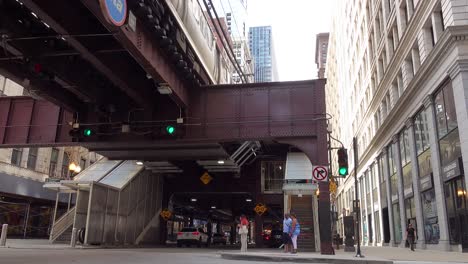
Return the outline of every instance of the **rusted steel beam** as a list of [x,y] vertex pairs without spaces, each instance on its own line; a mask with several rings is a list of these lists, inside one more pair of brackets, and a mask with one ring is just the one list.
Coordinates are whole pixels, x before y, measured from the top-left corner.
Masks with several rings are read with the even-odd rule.
[[326,117],[324,88],[325,80],[313,80],[309,81],[236,85],[219,85],[202,87],[201,92],[193,97],[189,114],[191,123],[187,128],[186,138],[223,141],[234,140],[278,139],[282,138],[315,137],[322,133],[326,133]]
[[[65,28],[54,18],[39,5],[52,4],[48,1],[44,2],[40,1],[24,0],[23,4],[35,13],[40,19],[46,23],[59,34],[66,36],[66,41],[99,71],[116,86],[138,104],[150,108],[152,105],[149,98],[139,93],[139,91],[133,87],[131,81],[124,79],[116,73],[111,66],[104,63],[86,47],[72,35],[75,32],[70,32]],[[115,67],[119,67],[119,65],[112,65]],[[53,1],[58,3],[63,1]],[[76,23],[80,23],[77,20]]]
[[189,100],[189,87],[186,85],[178,74],[172,62],[162,54],[163,52],[154,41],[154,37],[149,34],[141,23],[141,22],[137,20],[135,31],[131,30],[128,26],[119,27],[109,24],[103,15],[98,1],[92,0],[80,0],[99,20],[110,32],[116,32],[115,37],[132,55],[146,72],[152,76],[156,80],[169,84],[173,92],[170,96],[180,107],[187,107]]
[[[185,128],[185,134],[178,138],[161,138],[144,136],[160,129],[148,126],[147,130],[136,133],[114,133],[110,136],[83,138],[84,142],[72,143],[67,132],[72,128],[66,123],[72,121],[72,115],[62,111],[61,118],[50,120],[33,119],[27,122],[29,116],[40,117],[44,114],[55,118],[58,114],[53,105],[47,106],[51,109],[49,113],[42,108],[32,107],[34,99],[0,99],[3,108],[1,120],[3,120],[1,143],[0,147],[13,146],[25,146],[29,144],[44,145],[60,145],[75,144],[111,154],[122,159],[126,158],[131,159],[133,155],[150,156],[151,151],[160,150],[178,152],[175,156],[182,157],[195,144],[202,144],[198,149],[206,149],[206,144],[250,140],[267,140],[294,145],[303,151],[314,164],[328,165],[326,134],[325,96],[324,91],[325,80],[314,80],[310,81],[216,86],[204,87],[191,103],[192,107],[188,113],[190,117],[181,128]],[[22,127],[35,123],[42,129],[35,130],[29,136]],[[89,116],[80,114],[80,123],[93,123]],[[207,155],[215,156],[220,154],[209,149]],[[61,133],[56,134],[59,127]],[[35,113],[42,110],[41,114]],[[8,108],[13,104],[14,108]]]
[[0,100],[0,141],[2,147],[15,146],[42,145],[40,146],[53,145],[57,143],[66,144],[71,143],[71,139],[68,135],[69,126],[67,122],[72,120],[72,114],[57,106],[49,102],[35,100],[29,97],[2,97]]

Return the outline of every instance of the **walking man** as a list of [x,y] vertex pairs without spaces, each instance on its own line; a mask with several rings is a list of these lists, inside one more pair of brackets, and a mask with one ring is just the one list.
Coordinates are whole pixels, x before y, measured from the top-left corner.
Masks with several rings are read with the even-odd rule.
[[287,253],[292,252],[292,242],[289,233],[290,227],[291,229],[292,220],[289,214],[287,212],[284,216],[283,225],[283,238],[284,252]]
[[414,251],[414,246],[416,235],[416,231],[413,227],[411,223],[408,226],[406,233],[408,242],[411,250]]

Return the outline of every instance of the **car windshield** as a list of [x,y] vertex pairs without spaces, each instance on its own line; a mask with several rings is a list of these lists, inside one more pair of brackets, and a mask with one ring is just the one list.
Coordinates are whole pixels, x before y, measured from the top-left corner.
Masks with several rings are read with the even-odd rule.
[[196,228],[184,228],[180,231],[183,232],[196,232],[197,231]]

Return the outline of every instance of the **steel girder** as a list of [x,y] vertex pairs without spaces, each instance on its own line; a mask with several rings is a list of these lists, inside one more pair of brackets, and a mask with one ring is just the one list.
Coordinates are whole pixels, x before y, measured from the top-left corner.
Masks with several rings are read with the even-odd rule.
[[[202,88],[199,94],[193,96],[187,118],[184,124],[185,134],[179,138],[150,138],[130,133],[120,135],[85,138],[82,142],[74,143],[68,134],[73,120],[73,114],[48,102],[22,97],[8,97],[0,98],[0,137],[1,147],[26,146],[33,144],[40,146],[78,144],[97,151],[104,151],[111,156],[113,151],[119,154],[122,159],[121,152],[127,150],[149,152],[155,149],[167,150],[173,147],[178,149],[195,144],[209,144],[226,142],[252,140],[272,140],[293,145],[304,151],[315,164],[327,164],[325,98],[324,90],[325,80],[313,80],[294,82],[249,84],[243,85],[208,86]],[[80,123],[89,123],[93,121],[81,118]],[[127,120],[118,120],[123,123]],[[145,156],[141,153],[137,156]]]

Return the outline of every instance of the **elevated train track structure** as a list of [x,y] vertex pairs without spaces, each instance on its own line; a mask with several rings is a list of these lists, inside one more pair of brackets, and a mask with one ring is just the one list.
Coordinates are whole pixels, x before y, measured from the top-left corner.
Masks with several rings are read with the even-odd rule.
[[[75,0],[71,1],[53,0],[0,0],[0,73],[23,86],[29,96],[19,97],[0,97],[0,147],[56,146],[79,145],[102,154],[110,159],[123,160],[143,160],[149,162],[170,162],[180,168],[192,168],[183,173],[187,182],[192,181],[190,173],[197,173],[204,168],[199,161],[227,159],[246,141],[259,141],[262,148],[271,150],[286,145],[303,151],[313,164],[328,164],[327,145],[327,118],[325,106],[325,80],[232,85],[226,84],[236,66],[230,62],[228,51],[220,49],[208,24],[207,15],[198,1],[154,0]],[[257,171],[251,171],[252,179],[244,183],[257,201],[265,199],[261,192]],[[169,203],[170,192],[199,192],[189,185],[177,189],[178,180],[168,180],[172,185],[165,189],[163,204]],[[323,252],[331,250],[331,239],[321,235]],[[320,199],[326,204],[326,188],[320,188]],[[322,214],[329,214],[329,201],[324,210]],[[241,191],[231,184],[228,191]],[[169,126],[174,127],[172,134],[164,130]],[[208,192],[217,192],[213,187],[205,187]],[[84,128],[92,132],[80,135]],[[322,228],[329,230],[329,223]],[[114,12],[109,12],[108,8],[114,8]],[[260,168],[255,163],[252,168]]]

